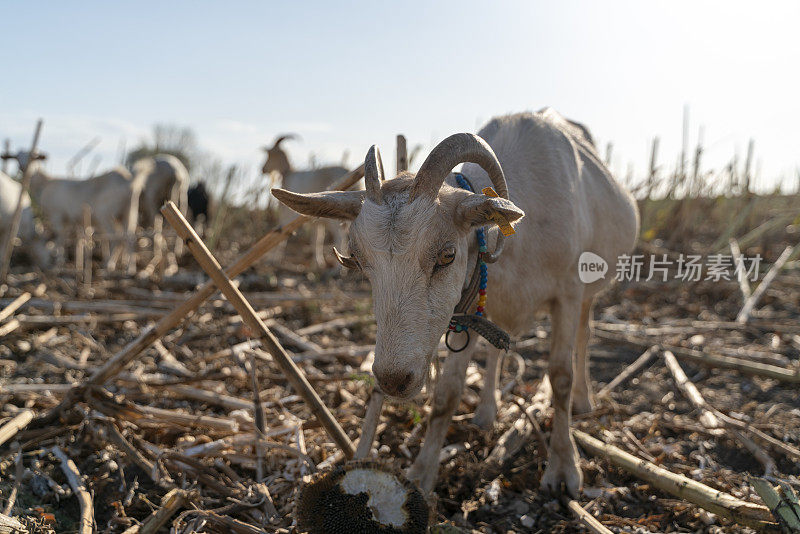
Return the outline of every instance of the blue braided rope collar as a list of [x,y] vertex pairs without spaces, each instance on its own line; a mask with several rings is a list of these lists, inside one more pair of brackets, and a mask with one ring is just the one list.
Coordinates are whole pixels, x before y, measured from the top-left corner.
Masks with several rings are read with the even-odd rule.
[[[487,295],[488,275],[488,267],[483,257],[487,253],[486,234],[485,227],[479,227],[475,232],[478,245],[478,258],[480,274],[480,280],[478,288],[478,300],[476,310],[474,315],[478,317],[483,317],[485,312],[485,307]],[[469,344],[469,336],[468,327],[460,324],[454,318],[451,319],[445,341],[448,348],[454,352],[460,352]],[[467,341],[464,346],[456,350],[450,345],[448,338],[452,332],[467,332]],[[474,190],[468,180],[460,173],[456,173],[455,176],[458,184],[461,188],[474,193]]]

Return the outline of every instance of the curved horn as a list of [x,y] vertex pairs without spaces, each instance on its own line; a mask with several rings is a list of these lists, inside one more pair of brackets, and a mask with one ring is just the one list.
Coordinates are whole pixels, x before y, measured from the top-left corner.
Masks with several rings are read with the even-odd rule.
[[[495,154],[486,141],[477,135],[466,133],[458,133],[450,136],[438,144],[430,153],[418,171],[411,193],[411,200],[421,194],[435,199],[445,179],[455,166],[461,163],[468,162],[477,164],[487,172],[496,192],[500,197],[508,199],[508,189],[502,168]],[[495,263],[503,252],[505,235],[498,231],[494,252],[484,254],[484,260],[489,263]]]
[[382,202],[381,183],[384,179],[384,171],[381,158],[380,153],[376,146],[372,145],[368,151],[365,160],[364,174],[365,180],[365,185],[368,199],[379,204]]
[[339,263],[346,268],[351,269],[360,269],[360,266],[357,260],[351,256],[345,256],[340,253],[334,246],[333,251]]
[[297,136],[294,134],[286,134],[278,137],[275,141],[273,145],[273,148],[277,148],[284,140],[291,139],[296,139]]
[[505,178],[499,162],[491,147],[479,136],[467,133],[458,133],[450,136],[438,144],[430,153],[418,171],[411,193],[412,199],[422,194],[431,198],[436,197],[445,179],[455,166],[461,163],[468,162],[479,164],[488,174],[498,195],[508,200],[508,192]]

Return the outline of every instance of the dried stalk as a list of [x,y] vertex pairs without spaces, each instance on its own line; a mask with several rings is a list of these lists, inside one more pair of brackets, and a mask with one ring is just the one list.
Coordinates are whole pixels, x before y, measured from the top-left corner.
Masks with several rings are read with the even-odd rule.
[[79,534],[92,534],[94,526],[94,516],[93,503],[91,495],[86,488],[80,473],[72,460],[56,445],[50,451],[60,460],[62,470],[67,478],[68,482],[79,502],[81,515],[80,519]]
[[2,258],[0,258],[0,283],[5,282],[9,271],[11,257],[21,221],[22,215],[23,200],[28,193],[29,188],[32,176],[31,165],[37,153],[38,144],[43,123],[42,119],[39,119],[36,126],[33,139],[29,153],[29,159],[22,171],[22,178],[20,191],[7,235],[3,244],[2,253]]
[[377,388],[373,388],[372,394],[363,421],[361,434],[355,454],[353,459],[363,459],[368,457],[372,448],[382,409],[385,397],[383,393]]
[[29,292],[25,292],[16,298],[1,311],[0,312],[0,323],[9,317],[27,302],[31,299],[31,295]]
[[[700,413],[699,420],[703,426],[717,436],[724,433],[722,429],[723,424],[716,415],[714,409],[709,406],[698,389],[688,378],[673,354],[669,351],[664,351],[663,356],[668,369],[671,373],[676,384],[683,394]],[[733,437],[753,454],[756,459],[763,465],[766,475],[772,474],[776,466],[774,460],[760,447],[748,437],[737,430],[733,430]]]
[[230,419],[204,415],[198,415],[153,407],[145,405],[134,405],[136,409],[142,416],[160,421],[188,427],[203,427],[222,432],[231,433],[235,432],[239,429],[237,422]]
[[185,490],[176,488],[169,491],[161,500],[161,507],[150,514],[141,524],[133,526],[125,530],[123,534],[155,534],[169,519],[173,515],[179,510],[184,507],[190,497],[190,493]]
[[[732,369],[743,373],[771,378],[781,381],[800,384],[800,372],[775,365],[753,362],[739,358],[712,354],[701,351],[678,346],[661,344],[662,348],[670,351],[679,359],[689,361],[696,364],[727,369]],[[652,341],[621,334],[614,333],[596,329],[594,333],[598,338],[618,343],[623,343],[644,349],[648,349],[652,345]]]
[[264,444],[266,428],[265,427],[265,415],[263,406],[260,399],[260,389],[255,362],[255,356],[251,354],[249,369],[251,376],[251,380],[253,392],[253,404],[255,428],[254,434],[255,436],[256,464],[257,482],[260,483],[264,480]]
[[751,295],[746,300],[741,310],[737,316],[736,323],[745,324],[749,319],[754,307],[770,285],[789,258],[795,251],[800,250],[800,243],[793,248],[787,246],[779,257],[764,277],[762,281]]
[[596,396],[598,399],[605,396],[618,386],[624,382],[629,378],[640,371],[653,357],[658,352],[658,346],[655,345],[649,348],[610,382],[599,391]]
[[373,321],[375,319],[369,315],[355,315],[357,316],[345,317],[340,317],[320,323],[307,326],[296,330],[296,335],[305,336],[315,334],[329,330],[343,328],[347,328],[351,326]]
[[15,476],[14,485],[7,501],[6,506],[3,512],[4,516],[10,516],[14,506],[24,474],[24,469],[22,455],[22,449],[18,447],[15,459]]
[[673,378],[676,385],[681,392],[700,413],[699,420],[704,427],[710,430],[715,430],[718,436],[721,432],[721,423],[713,412],[709,407],[697,388],[688,378],[676,359],[673,353],[667,350],[663,352],[663,356],[665,363]]
[[159,485],[164,485],[161,481],[154,463],[149,460],[125,438],[113,422],[109,421],[106,427],[109,438],[134,462],[144,471],[153,482]]
[[751,296],[752,291],[749,282],[745,273],[745,268],[742,254],[738,242],[735,238],[730,238],[730,247],[732,255],[737,271],[737,277],[741,292],[745,301]]
[[11,333],[15,330],[20,326],[21,326],[21,322],[17,319],[12,319],[0,327],[0,338],[1,338]]
[[612,531],[604,526],[576,501],[571,499],[567,500],[565,498],[565,505],[585,528],[591,532],[597,534],[613,534]]
[[764,506],[741,500],[731,495],[670,471],[632,455],[614,446],[603,442],[578,430],[572,430],[573,435],[578,443],[590,454],[608,459],[613,464],[652,484],[656,488],[688,501],[716,514],[745,526],[768,531],[775,531],[777,526],[773,521],[769,509]]
[[552,388],[548,377],[546,374],[541,381],[528,406],[514,424],[501,436],[485,462],[485,468],[490,474],[499,470],[503,463],[517,453],[535,430],[534,424],[531,420],[548,408],[552,394]]
[[7,423],[0,427],[0,446],[17,434],[20,430],[24,429],[31,421],[33,419],[34,413],[32,410],[26,409],[19,413]]
[[355,451],[355,447],[308,381],[300,368],[295,364],[263,322],[257,315],[250,304],[233,284],[191,226],[173,203],[169,202],[162,208],[162,212],[179,235],[186,242],[187,246],[198,262],[240,314],[245,322],[253,331],[258,333],[264,346],[284,372],[292,385],[304,399],[330,436],[350,459]]

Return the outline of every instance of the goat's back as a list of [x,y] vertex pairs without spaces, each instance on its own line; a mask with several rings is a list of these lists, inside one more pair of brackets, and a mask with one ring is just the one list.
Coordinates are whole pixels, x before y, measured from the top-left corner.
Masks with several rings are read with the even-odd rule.
[[[530,309],[557,296],[566,287],[581,288],[587,294],[593,294],[613,278],[617,257],[631,250],[638,234],[638,213],[635,202],[630,195],[612,176],[597,154],[588,129],[564,118],[548,109],[538,113],[522,113],[494,118],[479,133],[495,151],[506,176],[511,200],[527,214],[517,225],[517,234],[508,240],[492,283],[506,301],[519,301]],[[592,285],[582,287],[578,278],[578,259],[585,250],[600,255],[609,265],[610,274]],[[486,173],[475,164],[465,164],[462,172],[480,188],[491,185]],[[523,314],[524,309],[508,306],[508,321],[514,323],[514,314]]]
[[43,184],[40,195],[40,201],[44,214],[56,224],[80,224],[83,219],[83,206],[88,204],[95,220],[105,223],[109,221],[125,221],[128,215],[131,198],[135,193],[135,183],[130,172],[122,167],[117,167],[107,172],[84,180],[64,178],[48,178]]

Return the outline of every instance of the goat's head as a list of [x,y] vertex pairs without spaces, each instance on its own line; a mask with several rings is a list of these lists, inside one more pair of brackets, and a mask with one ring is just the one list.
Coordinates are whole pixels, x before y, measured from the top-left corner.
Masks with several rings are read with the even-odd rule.
[[283,141],[289,139],[293,139],[297,136],[288,133],[277,138],[272,147],[262,147],[267,156],[262,168],[262,174],[269,174],[273,172],[277,172],[285,177],[289,172],[291,168],[286,152],[280,146]]
[[[427,375],[429,365],[460,296],[467,275],[469,239],[475,227],[493,224],[497,215],[510,222],[523,217],[523,212],[507,199],[507,189],[502,169],[493,151],[483,139],[471,134],[456,134],[441,142],[429,155],[416,175],[404,173],[391,180],[383,181],[383,169],[379,153],[374,146],[368,152],[365,163],[366,191],[356,191],[298,194],[280,189],[273,189],[274,196],[297,212],[312,216],[350,220],[350,257],[337,256],[343,265],[363,271],[372,283],[377,332],[373,372],[384,392],[394,397],[410,398],[420,391]],[[463,162],[472,162],[480,165],[489,175],[500,197],[496,198],[473,193],[443,184],[453,167]]]

